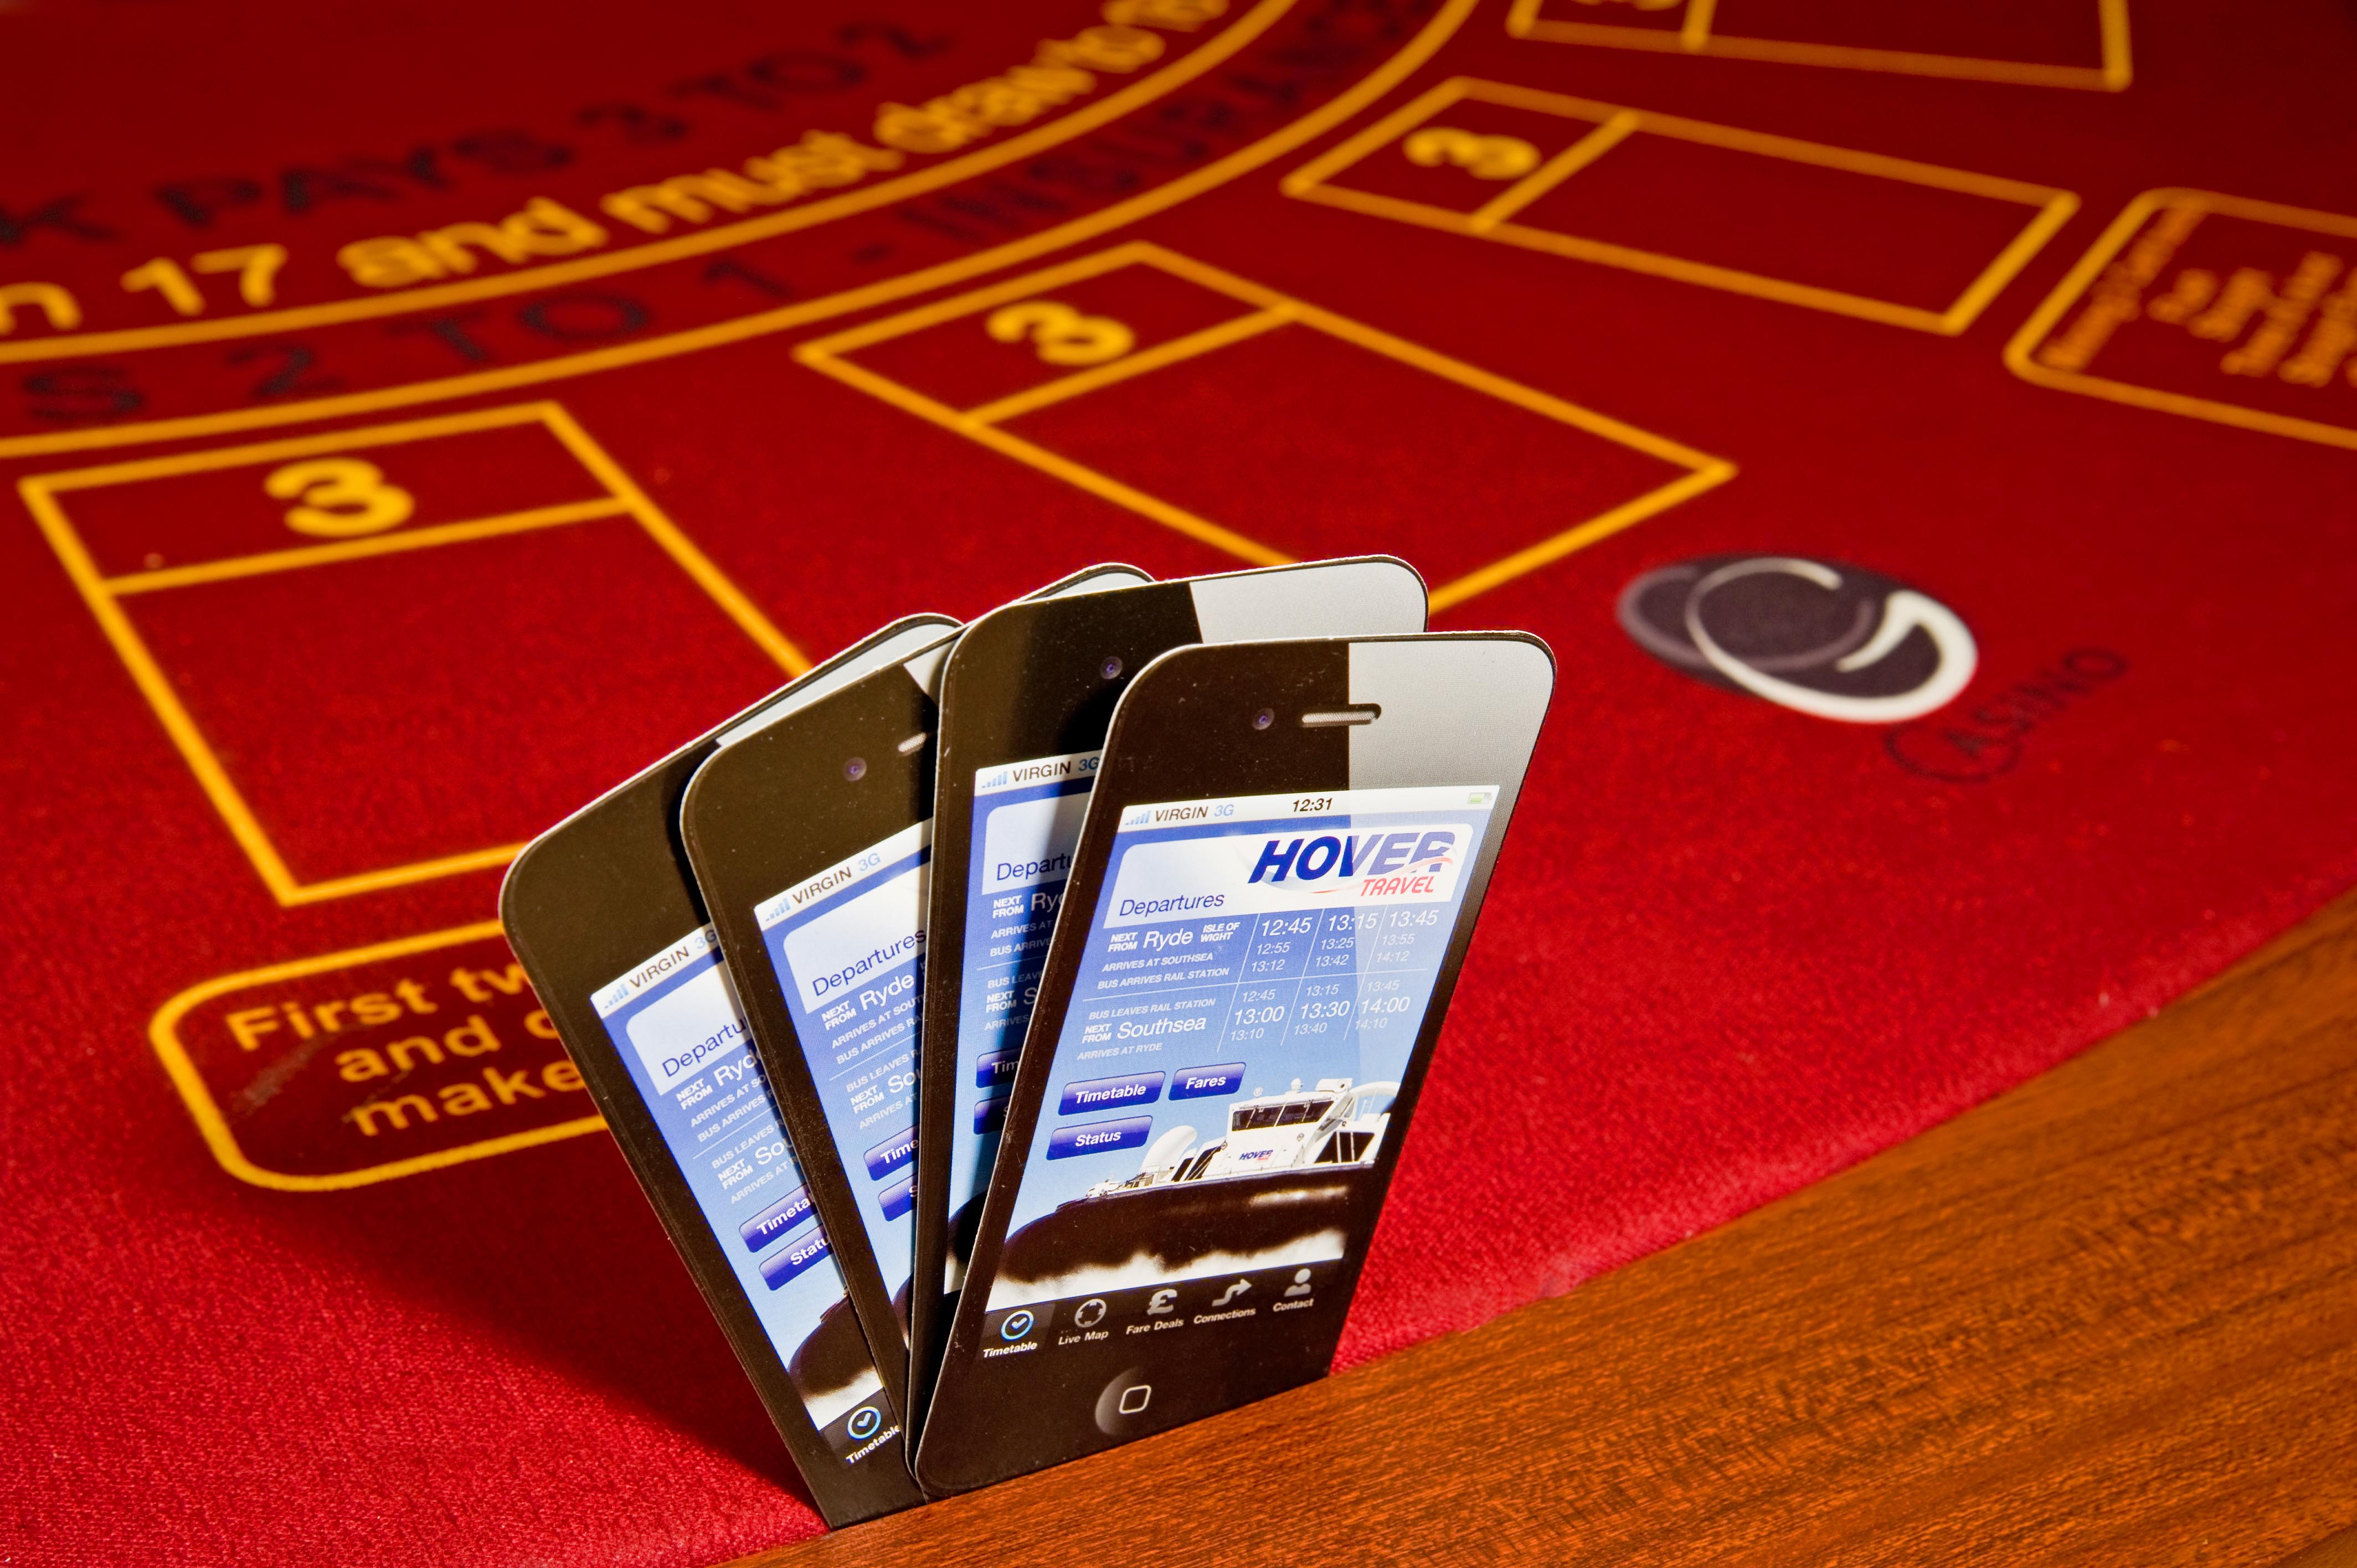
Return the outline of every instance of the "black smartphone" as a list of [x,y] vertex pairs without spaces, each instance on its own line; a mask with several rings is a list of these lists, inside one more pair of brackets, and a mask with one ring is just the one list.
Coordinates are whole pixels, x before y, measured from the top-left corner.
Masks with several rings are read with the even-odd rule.
[[[949,639],[812,702],[738,727],[697,768],[680,798],[681,840],[812,1201],[842,1272],[845,1291],[896,1412],[907,1411],[905,1303],[915,1139],[916,1036],[933,774],[934,690]],[[1149,581],[1134,568],[1107,564],[1063,580],[1034,596],[1095,595]]]
[[1327,1369],[1553,687],[1553,657],[1535,638],[1499,633],[1195,646],[1167,653],[1142,671],[1116,706],[1005,1115],[1001,1144],[916,1456],[919,1482],[932,1495],[966,1490],[1149,1434],[1318,1377]]
[[688,779],[731,730],[787,711],[900,663],[955,631],[955,620],[921,615],[895,623],[655,764],[529,843],[509,869],[500,900],[505,933],[613,1134],[795,1460],[822,1514],[832,1526],[866,1519],[920,1501],[905,1468],[899,1417],[846,1302],[845,1288],[746,1035],[676,835],[676,808]]
[[910,1431],[920,1430],[932,1369],[938,1359],[998,1144],[1000,1123],[1112,712],[1135,674],[1160,654],[1185,644],[1423,631],[1427,612],[1425,584],[1409,565],[1392,557],[1370,556],[1195,578],[1088,596],[1006,606],[971,623],[952,650],[943,671],[927,942],[935,958],[924,967],[913,1281],[910,1305]]

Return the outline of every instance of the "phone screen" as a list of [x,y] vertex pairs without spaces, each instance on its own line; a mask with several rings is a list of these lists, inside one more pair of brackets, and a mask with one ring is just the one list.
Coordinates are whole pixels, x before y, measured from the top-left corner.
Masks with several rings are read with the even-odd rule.
[[[1265,1333],[1290,1314],[1312,1312],[1346,1255],[1351,1177],[1375,1163],[1456,926],[1472,865],[1500,790],[1492,784],[1246,797],[1132,806],[1120,820],[983,1318],[982,1356],[1056,1355],[1060,1348],[1112,1339]],[[1119,1436],[1128,1417],[1152,1421],[1150,1386],[1109,1387],[1098,1425]]]
[[783,1130],[709,926],[650,956],[596,992],[590,1000],[810,1415],[831,1451],[853,1464],[887,1443],[899,1429]]
[[[1006,1105],[1101,756],[1093,751],[986,768],[976,772],[957,1039],[959,1053],[948,1208],[956,1235],[963,1217],[986,1187],[995,1161]],[[953,1244],[945,1263],[944,1290],[961,1288],[965,1261]]]
[[808,1065],[886,1287],[905,1324],[911,1266],[918,1043],[931,821],[913,825],[762,901],[754,910],[764,944],[791,1012],[797,1042]]

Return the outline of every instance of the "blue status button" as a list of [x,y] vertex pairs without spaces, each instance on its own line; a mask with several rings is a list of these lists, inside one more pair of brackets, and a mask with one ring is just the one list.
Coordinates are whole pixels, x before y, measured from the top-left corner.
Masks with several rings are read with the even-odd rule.
[[740,1235],[748,1250],[757,1253],[800,1225],[813,1210],[807,1185],[799,1187],[779,1202],[744,1223],[740,1228]]
[[1011,1096],[1000,1096],[982,1101],[975,1105],[974,1114],[974,1132],[978,1135],[988,1135],[999,1132],[1004,1124]]
[[1246,1068],[1241,1062],[1201,1066],[1178,1069],[1172,1076],[1169,1098],[1174,1101],[1196,1098],[1232,1095],[1241,1084]]
[[1119,1077],[1070,1082],[1065,1086],[1059,1104],[1060,1116],[1149,1102],[1159,1097],[1166,1075],[1155,1070]]
[[765,1283],[772,1290],[777,1290],[830,1255],[830,1247],[823,1231],[814,1226],[806,1235],[789,1243],[775,1255],[761,1263],[760,1272]]
[[976,1087],[987,1090],[1010,1084],[1015,1075],[1020,1053],[1020,1047],[982,1053],[976,1059],[974,1080]]
[[911,1211],[913,1205],[913,1176],[906,1177],[879,1193],[878,1199],[883,1219],[888,1221],[895,1220]]
[[1144,1146],[1153,1125],[1151,1117],[1139,1116],[1071,1125],[1058,1129],[1049,1139],[1047,1158],[1060,1159]]
[[912,1161],[916,1142],[916,1128],[911,1125],[866,1151],[863,1158],[871,1179],[880,1180]]

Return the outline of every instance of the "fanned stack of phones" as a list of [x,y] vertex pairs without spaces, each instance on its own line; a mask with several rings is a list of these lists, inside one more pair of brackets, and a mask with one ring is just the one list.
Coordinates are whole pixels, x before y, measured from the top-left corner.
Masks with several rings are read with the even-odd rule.
[[1425,635],[1424,584],[1400,561],[1369,556],[1157,584],[1127,566],[1093,567],[965,625],[921,616],[888,627],[567,819],[520,855],[501,898],[508,934],[635,1170],[832,1523],[847,1522],[1056,1463],[1318,1377],[1329,1359],[1553,685],[1544,645],[1518,633]]

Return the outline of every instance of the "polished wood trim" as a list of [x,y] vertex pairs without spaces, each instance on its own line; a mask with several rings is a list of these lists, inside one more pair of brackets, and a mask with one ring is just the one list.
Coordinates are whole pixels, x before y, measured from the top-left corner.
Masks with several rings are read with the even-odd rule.
[[2349,897],[2190,997],[2029,1084],[1857,1166],[1717,1230],[1472,1331],[1427,1342],[1335,1379],[1088,1460],[745,1561],[745,1568],[859,1564],[1288,1563],[1905,1565],[2339,1564],[2357,1559],[2357,1539],[2326,1540],[2357,1522],[2357,897]]
[[2338,1534],[2293,1558],[2285,1561],[2276,1568],[2357,1568],[2357,1529]]

